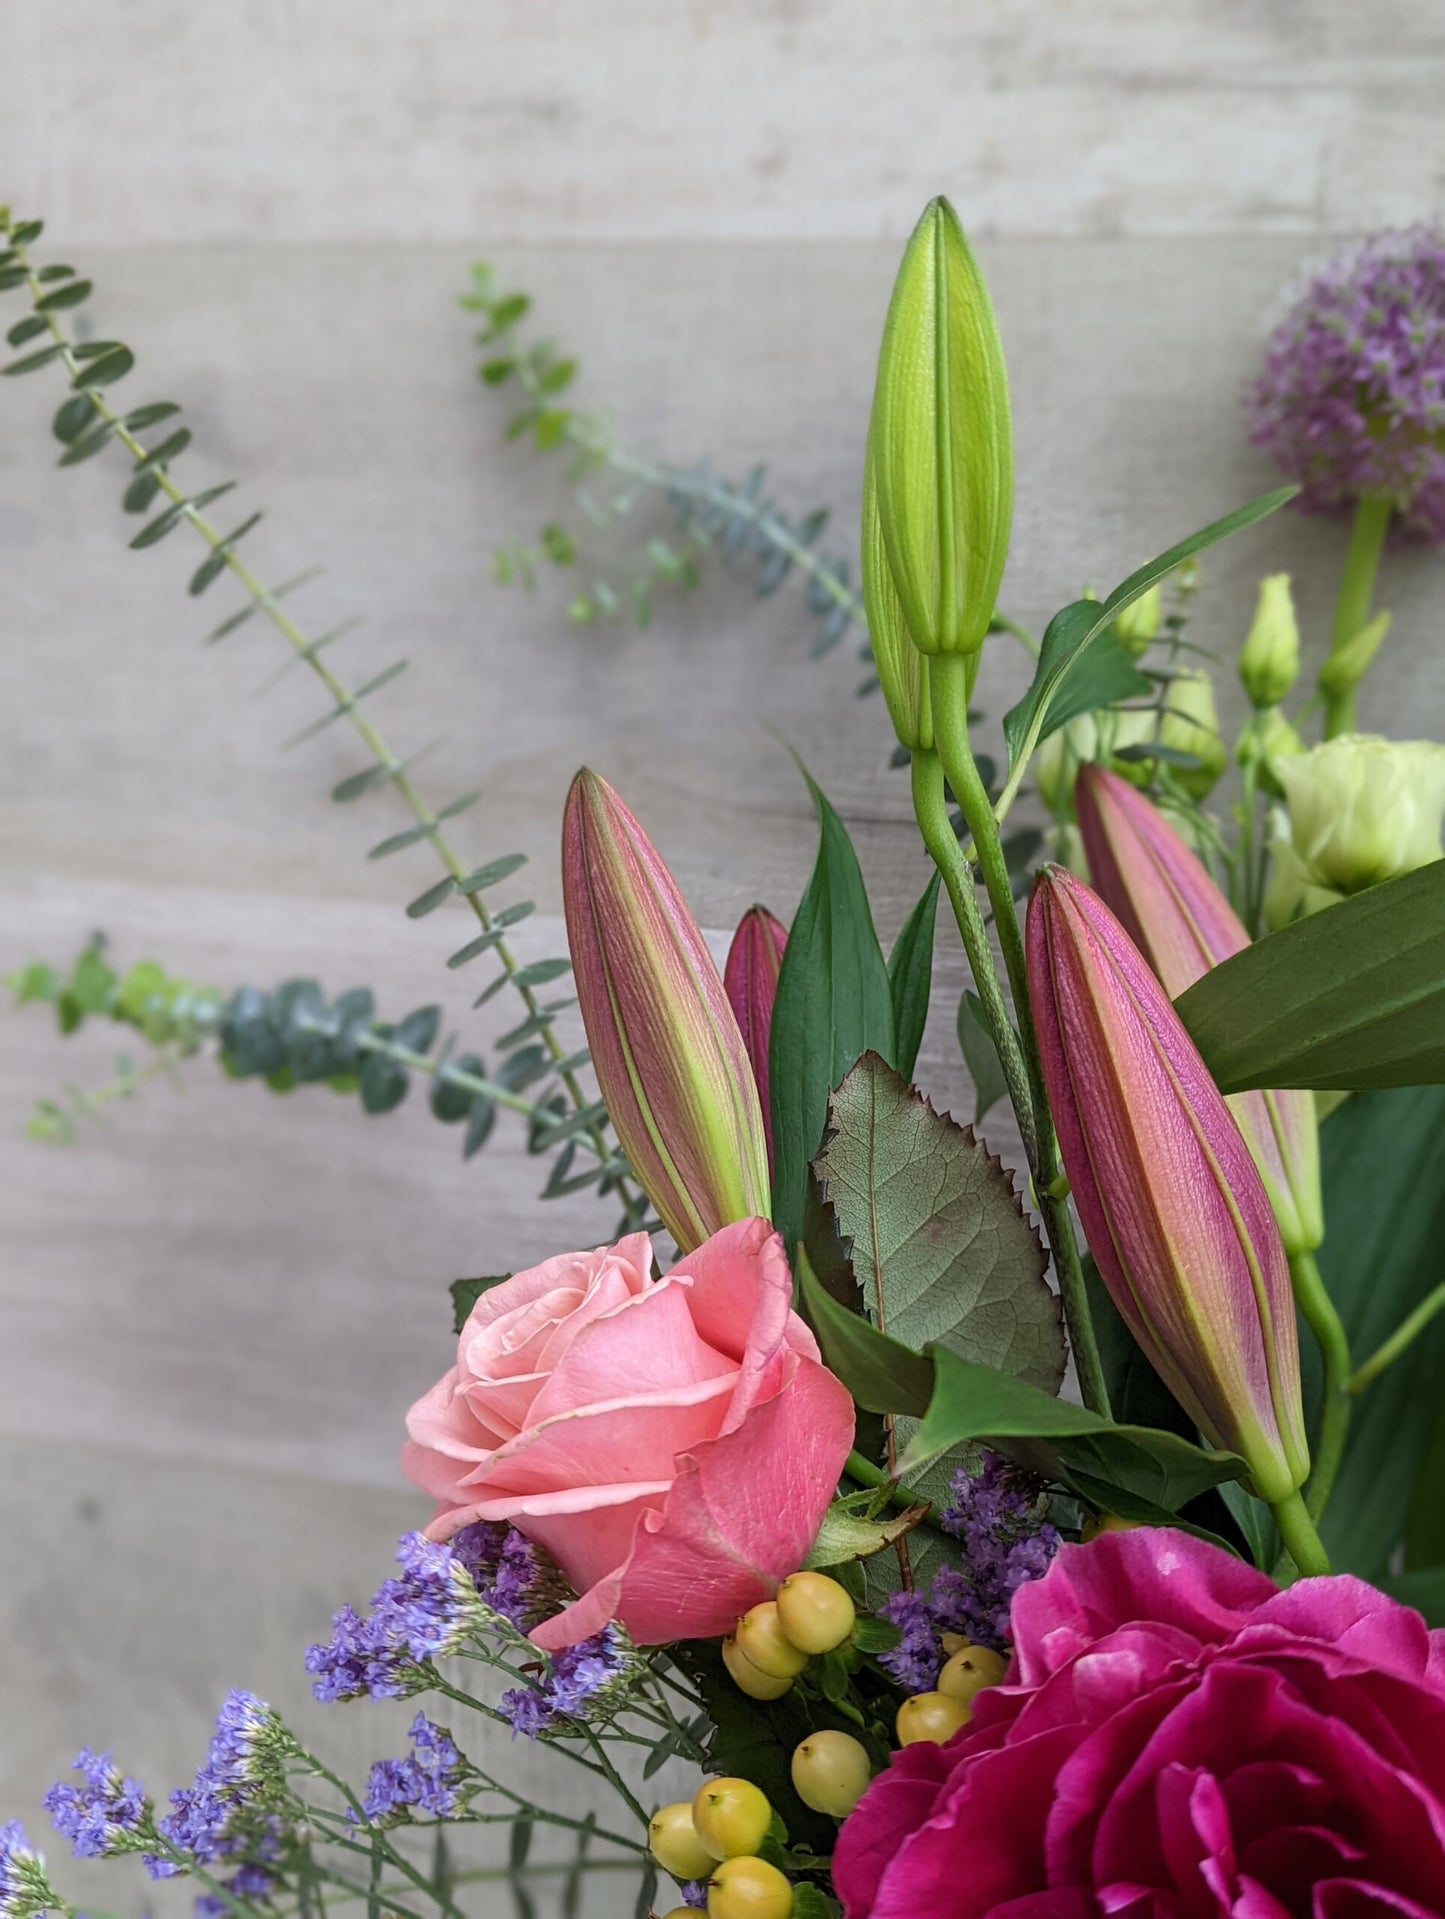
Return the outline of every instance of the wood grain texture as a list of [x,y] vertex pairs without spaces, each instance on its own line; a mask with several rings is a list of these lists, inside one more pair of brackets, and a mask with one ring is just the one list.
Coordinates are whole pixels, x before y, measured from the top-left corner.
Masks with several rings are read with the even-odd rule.
[[906,232],[926,195],[946,185],[979,229],[1041,234],[1311,233],[1418,218],[1445,191],[1438,107],[1445,68],[1445,19],[1431,0],[1254,4],[1248,0],[901,0],[478,0],[255,0],[202,8],[182,0],[10,0],[5,10],[11,196],[57,219],[76,240],[289,242],[471,240],[477,233],[534,239],[859,238]]

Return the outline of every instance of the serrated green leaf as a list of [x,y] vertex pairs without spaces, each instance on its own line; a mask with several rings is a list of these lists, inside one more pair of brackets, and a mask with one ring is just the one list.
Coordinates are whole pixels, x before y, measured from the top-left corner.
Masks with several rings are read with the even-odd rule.
[[[483,1294],[508,1281],[511,1275],[501,1274],[474,1278],[462,1278],[451,1282],[449,1289],[453,1310],[453,1332],[460,1335],[476,1302]],[[524,1848],[521,1859],[514,1859],[514,1865],[519,1866],[525,1862],[526,1853]]]
[[910,1512],[888,1514],[880,1519],[870,1519],[848,1510],[835,1501],[823,1514],[816,1537],[805,1562],[807,1569],[825,1569],[872,1557],[906,1536],[917,1523],[923,1508]]
[[1368,890],[1265,937],[1210,971],[1177,1001],[1177,1009],[1222,1091],[1285,1087],[1346,1089],[1433,1084],[1445,1082],[1445,862],[1438,861]]
[[931,1360],[877,1330],[863,1314],[850,1310],[827,1291],[814,1273],[806,1249],[799,1248],[796,1263],[803,1310],[816,1335],[826,1364],[845,1383],[860,1409],[882,1415],[899,1414],[920,1418],[928,1408],[934,1388],[935,1369]]
[[770,1038],[770,1077],[774,1155],[774,1224],[791,1247],[802,1234],[808,1168],[822,1141],[829,1094],[863,1053],[871,1050],[892,1061],[895,1045],[892,987],[874,927],[857,859],[844,826],[820,788],[805,774],[820,822],[820,842],[816,863],[792,924],[779,975]]

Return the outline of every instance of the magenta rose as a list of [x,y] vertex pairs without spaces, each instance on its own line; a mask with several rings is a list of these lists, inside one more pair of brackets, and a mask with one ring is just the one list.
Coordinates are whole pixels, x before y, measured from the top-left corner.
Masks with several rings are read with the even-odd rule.
[[913,1745],[896,1754],[842,1828],[834,1860],[834,1882],[849,1919],[1094,1919],[1097,1914],[1142,1919],[1430,1919],[1445,1912],[1445,1632],[1429,1633],[1420,1616],[1350,1576],[1305,1579],[1286,1591],[1224,1552],[1177,1531],[1152,1529],[1104,1535],[1088,1546],[1065,1546],[1044,1578],[1024,1586],[1012,1602],[1015,1655],[1005,1684],[979,1696],[973,1721],[945,1746]]
[[581,1597],[531,1634],[548,1651],[566,1647],[617,1619],[640,1645],[721,1634],[804,1562],[853,1442],[854,1408],[848,1391],[822,1364],[814,1336],[791,1308],[792,1278],[781,1239],[762,1218],[724,1227],[654,1282],[650,1240],[639,1232],[604,1250],[557,1256],[482,1294],[461,1333],[456,1366],[410,1410],[403,1462],[409,1476],[440,1502],[429,1535],[441,1539],[474,1520],[507,1520],[551,1555]]

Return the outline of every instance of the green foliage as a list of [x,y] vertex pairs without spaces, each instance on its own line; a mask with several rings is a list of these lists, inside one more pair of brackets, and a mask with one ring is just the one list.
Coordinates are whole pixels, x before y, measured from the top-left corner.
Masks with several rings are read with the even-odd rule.
[[991,1108],[1007,1093],[1006,1077],[980,1001],[972,990],[965,988],[960,999],[956,1023],[959,1046],[975,1092],[974,1126],[978,1126]]
[[[568,600],[568,616],[582,625],[617,618],[628,610],[641,628],[649,626],[659,591],[697,589],[703,563],[712,557],[749,576],[759,597],[773,594],[791,575],[805,582],[804,602],[815,623],[812,651],[816,657],[832,651],[854,627],[867,634],[861,600],[851,583],[849,562],[817,550],[830,515],[822,506],[795,518],[765,494],[766,468],[756,465],[741,482],[716,476],[706,461],[690,467],[655,462],[617,444],[601,417],[559,401],[574,386],[578,363],[544,336],[527,342],[521,331],[533,308],[528,294],[501,289],[490,263],[478,262],[459,305],[481,317],[479,380],[489,388],[514,391],[522,403],[506,422],[506,438],[565,454],[577,512],[577,525],[545,524],[536,540],[507,542],[494,556],[493,573],[498,582],[532,588],[549,569],[588,571]],[[674,519],[672,539],[637,529],[647,501],[664,504]],[[603,572],[591,572],[593,546],[630,537],[632,548]],[[860,657],[869,658],[865,636]]]
[[1445,861],[1371,888],[1257,941],[1204,976],[1178,1002],[1178,1010],[1223,1091],[1280,1087],[1343,1089],[1422,1085],[1445,1081]]
[[900,932],[887,961],[895,1032],[895,1064],[905,1079],[911,1079],[925,1030],[931,994],[933,947],[941,876],[936,869]]
[[870,1052],[859,1061],[830,1098],[826,1141],[816,1166],[824,1198],[834,1213],[874,1323],[917,1351],[936,1341],[986,1366],[1002,1368],[1056,1393],[1064,1373],[1065,1354],[1059,1302],[1046,1283],[1047,1256],[1006,1171],[967,1130],[935,1112],[921,1094]]
[[[174,401],[151,402],[122,414],[109,402],[109,386],[132,371],[133,355],[118,342],[72,340],[57,317],[89,296],[91,284],[74,278],[72,269],[34,268],[25,251],[39,223],[17,223],[1,209],[0,240],[5,241],[0,286],[29,291],[33,312],[19,324],[23,340],[45,337],[54,351],[40,357],[69,373],[72,389],[52,423],[66,465],[119,445],[131,462],[122,507],[137,516],[164,502],[129,543],[143,551],[185,525],[204,543],[207,556],[189,578],[189,592],[197,596],[227,572],[247,597],[209,636],[214,643],[236,632],[259,612],[291,649],[288,664],[305,664],[327,695],[328,711],[295,738],[304,740],[339,719],[350,725],[369,752],[371,764],[336,784],[332,797],[345,804],[391,787],[412,815],[413,824],[373,845],[369,858],[390,857],[422,844],[430,848],[446,874],[410,903],[411,917],[422,917],[458,898],[480,928],[478,936],[451,956],[454,967],[486,953],[498,969],[475,1003],[510,985],[522,999],[526,1018],[510,1038],[538,1042],[509,1054],[507,1071],[526,1079],[556,1078],[555,1088],[529,1100],[513,1101],[527,1117],[531,1149],[561,1148],[546,1189],[550,1194],[597,1182],[599,1191],[619,1194],[627,1226],[640,1222],[646,1205],[607,1135],[605,1114],[576,1077],[582,1059],[568,1060],[551,1027],[557,1006],[540,1004],[536,990],[568,970],[563,958],[518,962],[504,934],[522,909],[503,909],[494,916],[484,896],[496,872],[509,871],[518,856],[505,855],[469,875],[443,832],[444,823],[469,809],[481,796],[472,792],[433,808],[413,782],[412,762],[393,752],[363,704],[403,672],[406,661],[392,662],[353,689],[319,656],[356,623],[350,622],[309,638],[281,604],[316,576],[310,568],[268,588],[236,552],[260,516],[253,513],[227,534],[216,529],[204,509],[233,488],[231,480],[189,494],[174,477],[173,464],[191,440]],[[369,1112],[389,1111],[405,1094],[410,1063],[394,1049],[383,1057],[375,1046],[358,1071],[362,1103]],[[491,1128],[491,1110],[473,1103],[468,1116],[468,1146],[475,1151]],[[489,324],[511,326],[525,308],[514,298],[499,302]],[[454,1116],[461,1069],[444,1068],[449,1088],[441,1116]],[[553,359],[536,374],[550,394],[566,385]],[[572,1158],[580,1148],[596,1162],[583,1176],[570,1173]],[[289,1062],[274,1068],[278,1087],[291,1083],[296,1069]],[[164,424],[163,436],[148,445],[138,436]],[[37,356],[29,355],[8,371],[28,372]],[[540,1055],[539,1072],[520,1065]]]
[[791,1247],[803,1231],[808,1168],[822,1141],[829,1095],[863,1052],[871,1050],[892,1062],[895,1041],[892,986],[874,927],[857,859],[845,828],[818,786],[805,774],[818,814],[821,835],[817,861],[792,923],[779,975],[770,1038],[770,1074],[774,1159],[774,1224]]

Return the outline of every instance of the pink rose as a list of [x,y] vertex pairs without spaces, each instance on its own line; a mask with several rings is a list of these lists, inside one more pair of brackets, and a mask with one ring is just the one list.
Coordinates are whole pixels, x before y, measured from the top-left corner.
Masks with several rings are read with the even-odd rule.
[[848,1919],[1095,1919],[1096,1914],[1155,1919],[1427,1919],[1445,1912],[1445,1632],[1430,1633],[1418,1615],[1350,1576],[1305,1579],[1286,1591],[1224,1552],[1174,1530],[1137,1530],[1062,1549],[1045,1577],[1022,1588],[1012,1604],[1015,1656],[1006,1684],[980,1695],[972,1723],[945,1746],[913,1745],[896,1754],[840,1831],[834,1881]]
[[765,1220],[751,1218],[718,1231],[654,1283],[650,1240],[641,1232],[600,1251],[557,1256],[481,1295],[461,1333],[456,1366],[410,1410],[403,1461],[407,1474],[440,1502],[428,1535],[441,1540],[473,1520],[508,1520],[553,1557],[581,1597],[531,1634],[538,1646],[554,1651],[587,1637],[615,1618],[640,1645],[721,1634],[805,1559],[853,1442],[854,1410],[850,1394],[823,1365],[812,1333],[791,1309],[792,1279],[782,1242]]

